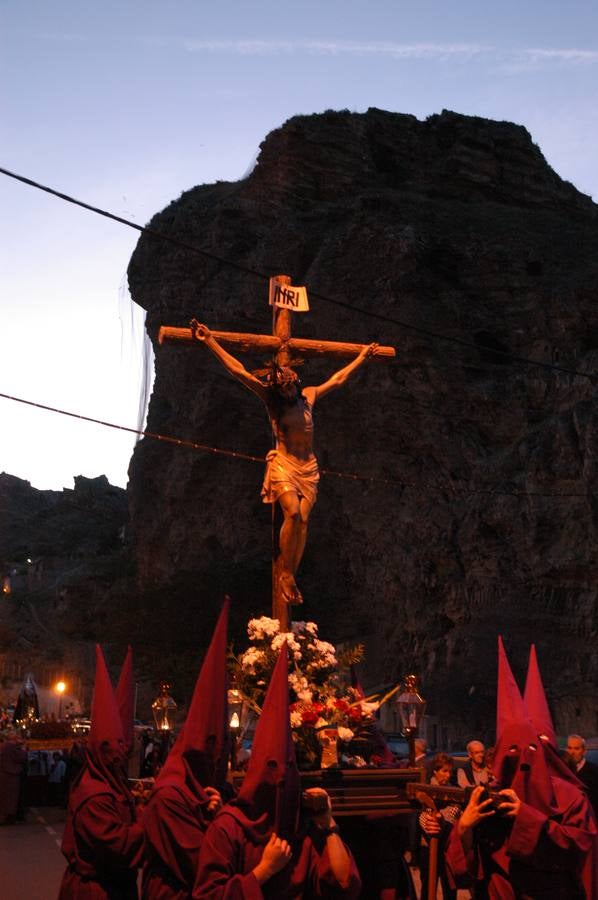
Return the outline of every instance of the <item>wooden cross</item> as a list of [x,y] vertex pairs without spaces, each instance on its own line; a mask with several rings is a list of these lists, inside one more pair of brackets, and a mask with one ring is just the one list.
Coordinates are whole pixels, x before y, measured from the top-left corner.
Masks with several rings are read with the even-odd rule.
[[[227,349],[245,353],[259,353],[270,352],[277,366],[292,366],[295,358],[315,358],[338,359],[354,358],[368,345],[293,338],[291,334],[291,309],[273,306],[273,335],[211,331],[214,338]],[[278,587],[279,583],[276,558],[272,560],[272,616],[280,620],[281,631],[289,631],[290,621],[288,604],[282,598]],[[159,343],[173,342],[196,343],[192,327],[185,328],[161,326],[158,335]],[[395,348],[388,346],[377,346],[372,361],[389,361],[396,358]],[[280,285],[291,285],[291,276],[281,275],[275,278]]]

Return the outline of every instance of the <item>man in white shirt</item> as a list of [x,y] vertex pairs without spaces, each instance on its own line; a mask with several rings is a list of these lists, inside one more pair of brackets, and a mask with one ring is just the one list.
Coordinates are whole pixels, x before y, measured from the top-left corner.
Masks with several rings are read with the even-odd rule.
[[475,740],[471,740],[467,745],[468,760],[465,765],[457,770],[457,781],[459,786],[463,788],[487,784],[489,780],[489,773],[485,763],[485,748],[482,742]]

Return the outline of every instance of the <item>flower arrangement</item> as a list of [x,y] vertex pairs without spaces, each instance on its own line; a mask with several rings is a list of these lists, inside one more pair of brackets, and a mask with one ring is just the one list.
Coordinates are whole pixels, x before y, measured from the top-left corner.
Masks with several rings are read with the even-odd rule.
[[266,617],[249,620],[247,631],[251,645],[239,656],[231,655],[236,686],[256,712],[260,711],[280,647],[287,642],[289,658],[289,675],[290,717],[300,768],[311,768],[317,765],[322,751],[322,735],[334,729],[341,742],[349,743],[372,721],[380,703],[364,698],[358,690],[348,685],[348,672],[351,665],[359,661],[363,655],[363,645],[358,645],[338,653],[333,645],[319,638],[317,623],[300,621],[292,623],[292,632],[280,632],[279,620]]

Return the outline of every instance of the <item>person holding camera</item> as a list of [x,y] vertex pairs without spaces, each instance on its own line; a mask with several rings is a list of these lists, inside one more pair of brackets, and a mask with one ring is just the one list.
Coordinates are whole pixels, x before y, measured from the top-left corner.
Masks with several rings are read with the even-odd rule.
[[553,747],[539,736],[539,729],[533,724],[515,681],[502,646],[499,641],[499,663],[497,721],[497,739],[494,764],[495,781],[490,795],[484,786],[477,786],[449,837],[446,855],[446,865],[453,883],[459,886],[473,886],[473,896],[479,900],[595,900],[597,893],[596,873],[598,830],[589,804],[576,778],[562,761]]
[[250,900],[298,898],[343,898],[354,900],[360,895],[361,883],[352,855],[342,840],[332,814],[329,796],[323,789],[312,788],[301,795],[288,709],[288,653],[284,643],[274,670],[256,730],[248,769],[236,798],[222,808],[204,834],[193,894],[194,900]]

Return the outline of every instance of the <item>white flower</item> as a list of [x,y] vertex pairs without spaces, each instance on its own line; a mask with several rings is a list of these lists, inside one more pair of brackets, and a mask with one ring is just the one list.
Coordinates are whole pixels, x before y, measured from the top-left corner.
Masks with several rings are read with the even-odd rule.
[[260,640],[278,634],[280,627],[279,620],[264,616],[258,619],[251,619],[248,623],[247,629],[250,640]]
[[305,630],[309,632],[313,635],[317,635],[318,631],[318,627],[316,623],[312,622],[306,622],[305,625]]
[[249,647],[241,657],[241,667],[248,672],[255,675],[255,666],[264,661],[264,652],[255,647]]
[[298,699],[305,703],[311,703],[313,698],[313,692],[307,688],[303,690],[296,691]]
[[307,688],[308,684],[306,677],[296,672],[291,672],[288,676],[289,685],[296,693]]
[[318,669],[325,669],[329,668],[333,669],[338,665],[336,656],[330,653],[326,653],[320,657],[315,658],[308,664],[307,668]]
[[302,724],[302,716],[300,712],[295,710],[290,713],[290,722],[292,727],[300,727]]
[[338,726],[338,735],[340,740],[344,742],[349,742],[353,739],[354,733],[351,729],[342,726]]
[[283,644],[286,642],[290,651],[293,653],[295,659],[301,659],[301,646],[296,640],[293,634],[289,632],[284,632],[276,635],[271,642],[271,647],[274,652],[279,651]]
[[360,705],[363,713],[366,716],[372,716],[376,712],[379,707],[379,702],[373,702],[361,701]]
[[320,640],[316,638],[313,643],[314,648],[318,653],[325,654],[330,654],[336,657],[336,651],[334,646],[328,642]]

